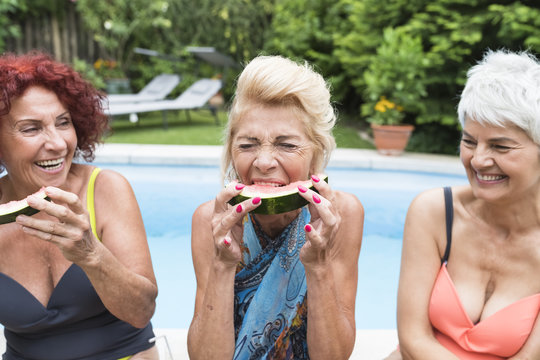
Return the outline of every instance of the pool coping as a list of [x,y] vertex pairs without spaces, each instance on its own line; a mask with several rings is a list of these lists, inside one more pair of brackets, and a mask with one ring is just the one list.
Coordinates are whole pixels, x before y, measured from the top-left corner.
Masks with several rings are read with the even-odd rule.
[[[223,147],[219,146],[170,145],[124,144],[113,144],[107,143],[97,147],[95,161],[103,163],[141,164],[148,165],[198,165],[219,166]],[[420,153],[404,153],[399,156],[388,156],[379,154],[376,150],[362,149],[338,148],[333,152],[328,166],[333,167],[384,170],[399,170],[461,175],[466,174],[458,156],[428,154]]]

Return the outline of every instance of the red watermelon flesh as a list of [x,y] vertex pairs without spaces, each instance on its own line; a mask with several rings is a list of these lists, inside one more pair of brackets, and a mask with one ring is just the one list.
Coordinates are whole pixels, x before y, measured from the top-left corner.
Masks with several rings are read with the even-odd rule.
[[[33,208],[28,205],[26,198],[21,200],[15,201],[11,201],[7,203],[0,205],[0,225],[3,224],[14,222],[17,216],[22,214],[30,216],[38,212],[38,210]],[[37,192],[32,195],[48,200],[49,200],[43,188]]]
[[[299,181],[283,186],[260,185],[256,184],[244,187],[239,195],[235,196],[229,203],[234,205],[251,198],[257,197],[261,197],[261,204],[251,212],[258,214],[278,214],[294,210],[306,205],[309,202],[303,198],[299,193],[298,188],[301,185],[309,189],[316,191],[310,179],[303,181]],[[328,178],[326,175],[321,178],[327,182]]]

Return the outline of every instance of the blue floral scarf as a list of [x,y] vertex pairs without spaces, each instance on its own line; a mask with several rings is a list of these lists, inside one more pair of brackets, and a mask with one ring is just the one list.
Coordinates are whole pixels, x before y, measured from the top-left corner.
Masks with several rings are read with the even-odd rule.
[[[306,334],[307,322],[307,289],[304,267],[299,258],[300,249],[305,242],[304,225],[308,223],[310,218],[309,211],[304,207],[298,217],[276,238],[272,239],[262,231],[254,218],[248,215],[244,221],[243,250],[243,260],[238,269],[235,279],[235,331],[236,339],[235,360],[267,359],[308,359]],[[265,243],[264,250],[260,243]]]

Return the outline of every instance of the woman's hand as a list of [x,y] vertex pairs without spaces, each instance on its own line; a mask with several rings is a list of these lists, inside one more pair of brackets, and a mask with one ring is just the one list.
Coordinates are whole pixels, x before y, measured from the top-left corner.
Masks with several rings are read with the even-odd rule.
[[258,197],[246,200],[239,204],[232,206],[227,202],[239,194],[245,185],[238,183],[231,183],[222,190],[217,196],[214,203],[214,209],[211,222],[216,254],[218,260],[232,267],[236,267],[242,256],[240,246],[243,234],[243,227],[242,220],[247,213],[260,205],[261,199]]
[[319,193],[301,186],[299,188],[299,194],[309,202],[309,210],[311,214],[311,218],[310,223],[305,225],[306,237],[306,242],[302,248],[300,254],[300,259],[305,266],[311,266],[326,265],[329,260],[329,251],[332,247],[341,221],[341,217],[336,206],[333,205],[335,198],[334,192],[327,183],[323,181],[317,176],[312,175],[312,183]]
[[65,258],[73,263],[80,264],[92,261],[92,256],[98,242],[92,233],[88,213],[77,195],[54,187],[48,187],[44,190],[51,200],[51,202],[33,195],[27,197],[27,201],[30,206],[50,216],[46,218],[32,217],[21,215],[17,217],[16,222],[21,225],[24,232],[31,235],[54,244],[61,250]]

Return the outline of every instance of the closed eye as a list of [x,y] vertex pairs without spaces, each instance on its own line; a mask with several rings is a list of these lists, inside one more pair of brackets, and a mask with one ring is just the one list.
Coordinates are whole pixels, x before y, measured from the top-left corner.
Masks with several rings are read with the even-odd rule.
[[67,118],[62,118],[64,119],[60,119],[57,123],[57,126],[60,127],[67,127],[71,125],[72,124],[71,119]]
[[497,150],[503,151],[507,151],[511,149],[512,149],[512,147],[501,145],[493,144],[495,145],[492,145],[493,148]]
[[278,146],[283,148],[290,149],[296,149],[297,147],[297,145],[289,143],[279,143]]
[[247,150],[251,149],[255,147],[255,144],[243,143],[245,144],[239,144],[238,147],[243,150]]
[[476,145],[476,142],[470,139],[464,138],[461,139],[461,140],[466,146],[471,147]]
[[36,127],[28,127],[21,129],[21,132],[24,134],[31,134],[38,131],[39,129]]

